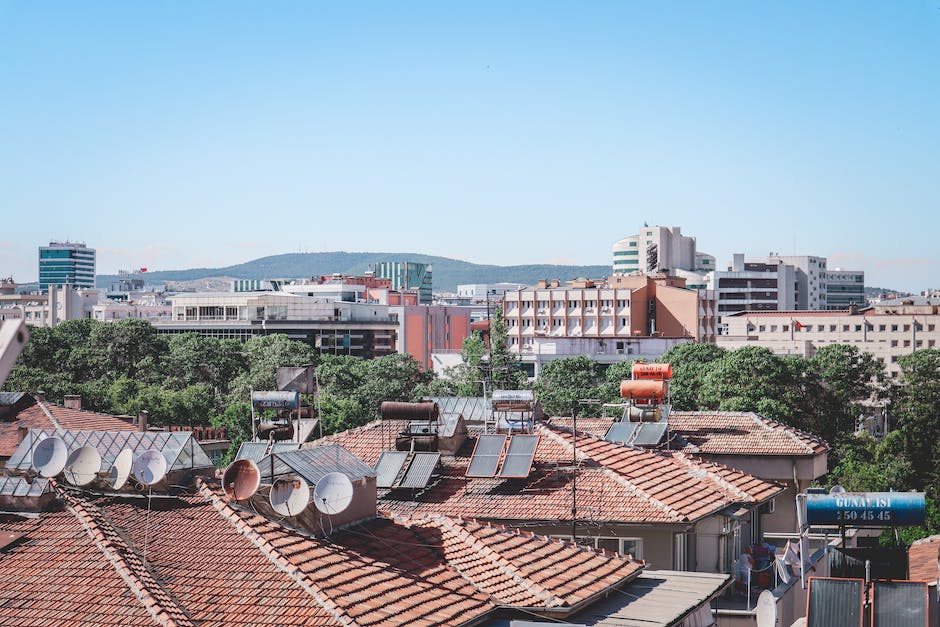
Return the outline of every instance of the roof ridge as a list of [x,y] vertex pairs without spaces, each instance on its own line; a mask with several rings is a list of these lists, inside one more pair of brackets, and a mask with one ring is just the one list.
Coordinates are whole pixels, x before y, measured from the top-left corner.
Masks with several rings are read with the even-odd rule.
[[[632,492],[637,494],[671,517],[683,522],[688,521],[688,517],[684,515],[664,502],[656,498],[618,472],[610,468],[581,451],[577,451],[582,457],[597,462],[603,473]],[[571,432],[568,428],[555,425],[538,425],[543,428],[548,429],[548,436],[565,446],[573,448],[567,440],[553,431],[556,429]],[[590,434],[584,434],[584,436],[592,439],[599,443],[626,449],[628,447],[620,447]]]
[[769,431],[778,431],[782,432],[790,439],[810,454],[814,453],[814,448],[799,437],[801,436],[822,442],[822,439],[800,430],[796,428],[753,412],[749,412],[759,424]]
[[[546,602],[547,607],[566,606],[567,604],[564,600],[556,596],[538,583],[529,579],[520,573],[514,565],[506,560],[496,551],[448,516],[439,515],[434,517],[429,517],[429,521],[447,529],[453,533],[475,552],[479,556],[492,563],[495,567],[536,597]],[[451,566],[455,568],[462,576],[479,589],[477,585],[465,574],[460,566],[448,560]],[[496,530],[508,531],[505,526],[492,526]],[[501,604],[497,601],[497,605]]]
[[62,426],[49,409],[45,402],[37,399],[37,404],[56,429],[64,430],[63,424]]
[[[679,451],[676,451],[674,457],[688,467],[697,469],[712,481],[716,483],[719,487],[735,496],[752,502],[755,498],[747,492],[736,486],[719,475],[694,461],[692,458]],[[706,462],[706,463],[727,468],[731,468],[712,462]]]
[[372,428],[383,422],[381,419],[375,419],[365,424],[331,434],[327,434],[322,437],[305,443],[313,445],[322,442],[330,442],[336,444],[340,443],[331,441],[337,438],[361,432]]
[[50,483],[58,495],[77,519],[95,544],[138,600],[157,623],[169,627],[194,625],[187,612],[174,601],[167,591],[160,586],[146,567],[121,537],[107,518],[90,503],[78,501],[52,479]]
[[243,518],[240,513],[219,497],[207,484],[202,478],[197,477],[196,482],[200,495],[217,510],[221,517],[231,524],[238,532],[252,543],[268,560],[312,597],[318,605],[328,612],[342,625],[349,627],[355,627],[359,624],[327,596],[320,589],[302,570],[287,558],[270,542],[261,536],[250,523]]

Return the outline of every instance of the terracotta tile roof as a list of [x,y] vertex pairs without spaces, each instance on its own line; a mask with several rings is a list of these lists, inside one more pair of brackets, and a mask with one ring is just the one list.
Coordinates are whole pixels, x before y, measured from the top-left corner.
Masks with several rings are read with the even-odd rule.
[[11,516],[0,517],[0,530],[25,534],[19,541],[3,549],[0,555],[0,624],[37,625],[79,624],[116,625],[159,624],[148,608],[128,585],[102,547],[112,541],[109,535],[89,524],[86,517],[73,509],[47,513],[40,519],[23,519]]
[[[708,455],[756,455],[811,456],[828,452],[829,446],[825,441],[813,435],[761,416],[753,412],[707,411],[672,411],[669,416],[669,430],[682,438],[677,444],[687,452]],[[603,439],[615,418],[578,418],[577,425],[579,432],[589,433]],[[572,421],[566,417],[550,418],[551,424],[570,428]]]
[[19,427],[35,429],[102,430],[134,431],[137,427],[113,415],[83,410],[76,410],[45,402],[36,402],[20,411],[10,419],[0,421],[0,457],[8,458],[15,452],[19,444]]
[[[635,523],[682,523],[695,520],[737,503],[760,502],[782,491],[783,487],[722,466],[679,454],[635,449],[609,443],[600,438],[583,435],[578,442],[580,464],[577,477],[578,507],[583,516],[601,520]],[[535,431],[541,435],[532,471],[527,479],[466,479],[465,474],[477,431],[471,426],[471,436],[455,457],[442,457],[438,476],[425,491],[380,490],[379,507],[403,515],[440,514],[511,522],[556,521],[570,520],[571,467],[573,456],[570,431],[552,424],[539,424]],[[370,464],[374,464],[383,449],[394,448],[395,435],[406,425],[404,421],[376,422],[325,438],[320,443],[339,443]]]
[[379,625],[392,623],[422,626],[474,624],[501,607],[574,611],[637,577],[644,565],[629,558],[490,524],[438,516],[415,519],[380,517],[343,528],[324,538],[303,533],[228,502],[218,487],[198,480],[198,492],[187,496],[146,498],[72,493],[55,486],[64,509],[40,514],[40,519],[0,516],[0,531],[10,533],[11,543],[0,548],[0,624],[36,625],[86,623],[108,625]]
[[940,565],[938,561],[940,557],[940,535],[935,535],[916,541],[909,549],[909,571],[911,580],[921,581],[936,582],[940,579]]
[[698,411],[694,412],[674,411],[669,416],[670,429],[674,430],[703,454],[810,456],[826,453],[830,448],[825,441],[815,436],[751,412],[738,412]]

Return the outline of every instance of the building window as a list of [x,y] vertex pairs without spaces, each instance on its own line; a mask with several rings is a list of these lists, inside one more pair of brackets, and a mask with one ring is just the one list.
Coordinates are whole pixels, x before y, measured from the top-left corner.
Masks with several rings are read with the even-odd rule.
[[909,332],[910,330],[910,325],[906,324],[903,327],[903,331],[905,332]]
[[777,330],[777,325],[770,325],[770,331],[772,332],[776,332]]
[[886,331],[886,325],[882,325],[884,324],[880,325],[879,326],[879,331],[882,332]]

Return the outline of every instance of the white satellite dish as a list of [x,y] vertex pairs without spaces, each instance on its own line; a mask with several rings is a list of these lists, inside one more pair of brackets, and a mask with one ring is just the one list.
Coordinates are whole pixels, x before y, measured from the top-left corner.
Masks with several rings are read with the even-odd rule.
[[230,464],[223,473],[221,481],[223,491],[228,497],[237,501],[247,499],[254,495],[260,485],[261,473],[256,463],[252,459],[243,458]]
[[756,613],[757,627],[777,627],[777,610],[776,599],[770,590],[763,590],[759,595],[755,609]]
[[41,477],[50,478],[56,476],[63,470],[68,460],[68,450],[66,444],[61,438],[52,436],[44,439],[37,443],[33,449],[32,458],[32,467]]
[[131,449],[125,448],[116,457],[109,471],[108,480],[108,484],[114,489],[121,489],[124,485],[129,477],[131,472],[133,461],[133,453]]
[[101,468],[102,459],[100,454],[97,449],[91,446],[82,446],[75,450],[69,455],[64,471],[65,480],[74,485],[79,486],[83,486],[92,482],[96,477]]
[[141,484],[150,486],[162,480],[166,474],[167,470],[167,464],[166,459],[160,451],[155,449],[150,449],[141,454],[134,462],[132,469],[132,473]]
[[830,495],[839,494],[845,494],[846,490],[843,486],[839,485],[834,485],[830,488],[829,493]]
[[316,485],[314,491],[314,504],[321,513],[332,515],[338,514],[345,510],[351,503],[353,495],[353,484],[345,474],[338,472],[332,472],[325,475]]
[[306,481],[299,477],[283,477],[276,480],[270,489],[269,501],[273,510],[282,516],[296,516],[308,506],[310,499],[310,488]]

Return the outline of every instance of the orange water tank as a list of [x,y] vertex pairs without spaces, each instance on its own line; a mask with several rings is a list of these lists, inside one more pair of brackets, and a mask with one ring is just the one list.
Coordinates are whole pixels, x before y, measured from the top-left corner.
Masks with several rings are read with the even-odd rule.
[[671,379],[673,375],[671,363],[649,363],[635,362],[632,367],[633,380],[655,380],[659,381]]
[[666,393],[666,382],[654,380],[622,380],[620,387],[620,393],[621,397],[629,399],[638,399],[662,401]]

